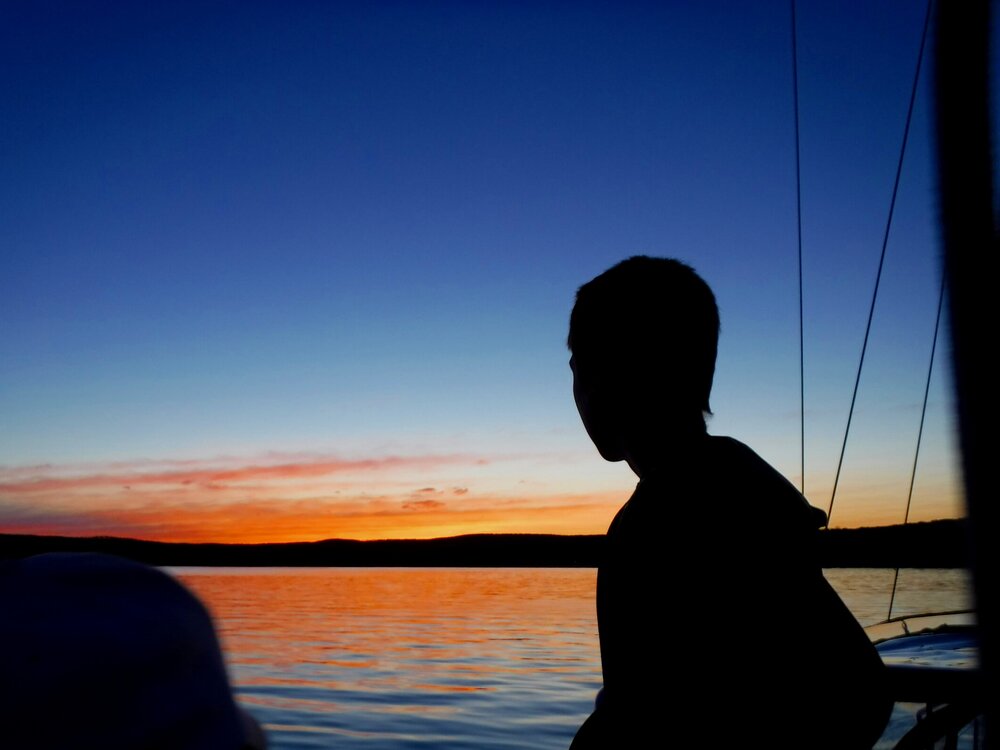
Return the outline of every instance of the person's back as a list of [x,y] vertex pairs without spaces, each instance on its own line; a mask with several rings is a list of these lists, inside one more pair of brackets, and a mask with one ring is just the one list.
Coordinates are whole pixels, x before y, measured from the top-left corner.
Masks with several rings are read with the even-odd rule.
[[627,461],[641,479],[635,492],[611,523],[598,576],[598,618],[605,685],[596,711],[578,733],[573,748],[630,746],[656,738],[718,746],[760,742],[769,747],[870,748],[885,725],[891,704],[883,697],[883,665],[859,626],[824,579],[813,552],[815,533],[825,518],[770,466],[738,441],[706,435],[704,421],[714,366],[718,319],[712,292],[686,265],[664,259],[633,258],[581,288],[571,322],[570,342],[576,399],[586,428],[604,458]]

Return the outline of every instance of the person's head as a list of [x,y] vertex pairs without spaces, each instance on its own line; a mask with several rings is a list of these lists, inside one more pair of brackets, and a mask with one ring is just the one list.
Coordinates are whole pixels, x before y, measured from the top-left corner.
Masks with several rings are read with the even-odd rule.
[[711,414],[709,400],[714,374],[719,328],[719,312],[711,289],[689,266],[675,259],[634,256],[614,266],[579,288],[571,315],[568,342],[574,374],[574,393],[585,425],[600,453],[609,460],[622,460],[618,444],[623,439],[643,439],[645,430],[657,429],[679,433],[705,429],[704,415]]
[[236,705],[212,621],[203,604],[175,579],[157,569],[109,555],[53,553],[0,563],[0,718],[0,746],[43,749],[98,748],[105,750],[263,750],[267,742],[259,725]]

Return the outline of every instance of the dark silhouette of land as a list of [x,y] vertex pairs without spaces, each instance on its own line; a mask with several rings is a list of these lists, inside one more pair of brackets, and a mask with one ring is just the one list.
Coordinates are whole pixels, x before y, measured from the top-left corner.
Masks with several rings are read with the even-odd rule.
[[[103,552],[154,565],[245,566],[446,567],[598,567],[605,535],[480,534],[425,540],[390,540],[364,541],[333,539],[314,542],[251,544],[166,543],[114,537],[74,537],[0,534],[0,560],[50,552]],[[822,567],[887,567],[958,568],[968,565],[965,522],[960,520],[941,520],[907,525],[853,529],[833,529],[819,532],[818,549]]]

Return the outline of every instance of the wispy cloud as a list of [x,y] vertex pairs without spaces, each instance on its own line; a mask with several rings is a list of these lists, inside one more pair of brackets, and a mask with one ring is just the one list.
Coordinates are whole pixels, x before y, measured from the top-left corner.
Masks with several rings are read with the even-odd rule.
[[402,507],[406,510],[434,510],[445,507],[446,504],[440,501],[432,500],[420,500],[418,501],[403,502]]
[[[509,491],[497,489],[495,472],[520,476],[520,466],[511,472],[501,466],[522,457],[457,454],[432,454],[352,458],[274,453],[250,458],[227,457],[199,460],[145,460],[86,465],[40,465],[0,468],[0,532],[81,535],[118,535],[169,541],[285,541],[330,538],[422,538],[462,533],[503,531],[580,533],[603,532],[623,492],[587,495],[520,489]],[[520,487],[514,479],[504,479],[510,487]]]
[[282,482],[344,474],[387,474],[404,470],[425,469],[459,464],[482,465],[489,462],[485,457],[456,454],[443,455],[394,456],[374,458],[350,459],[331,457],[294,461],[252,461],[229,459],[229,466],[218,466],[222,460],[164,462],[170,467],[151,471],[149,462],[119,462],[91,467],[46,465],[26,467],[0,468],[0,496],[32,495],[37,493],[70,492],[92,488],[185,487],[196,485],[203,488],[216,489],[256,482]]

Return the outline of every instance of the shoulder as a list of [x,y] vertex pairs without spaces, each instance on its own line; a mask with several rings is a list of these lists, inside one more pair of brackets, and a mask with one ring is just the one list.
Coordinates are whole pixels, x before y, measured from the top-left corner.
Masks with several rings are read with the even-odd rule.
[[708,436],[706,443],[706,452],[712,459],[729,462],[765,474],[772,474],[784,481],[783,477],[751,448],[743,443],[731,437],[725,436]]
[[821,527],[826,522],[826,513],[810,504],[791,482],[748,446],[738,440],[725,436],[711,436],[707,442],[707,466],[711,466],[718,474],[727,491],[742,498],[741,504],[747,513],[770,523],[780,520],[802,527],[814,529]]

